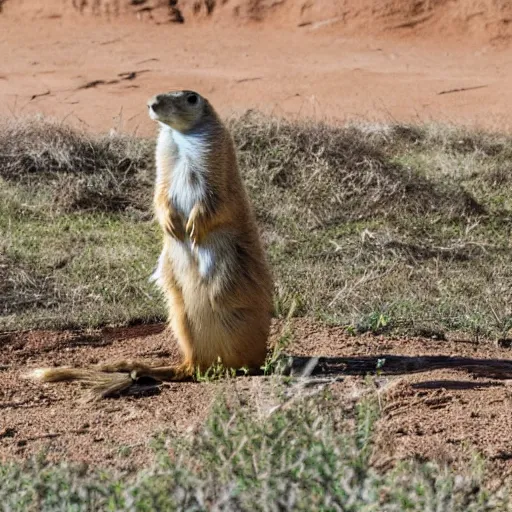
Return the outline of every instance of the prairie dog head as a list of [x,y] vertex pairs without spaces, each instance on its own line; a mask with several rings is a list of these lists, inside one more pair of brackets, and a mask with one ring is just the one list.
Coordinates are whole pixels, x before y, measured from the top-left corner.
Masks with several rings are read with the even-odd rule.
[[209,102],[199,94],[193,91],[183,90],[185,91],[172,91],[168,93],[159,94],[151,98],[147,104],[150,118],[166,125],[179,132],[186,133],[199,128],[209,121],[214,120],[216,116]]

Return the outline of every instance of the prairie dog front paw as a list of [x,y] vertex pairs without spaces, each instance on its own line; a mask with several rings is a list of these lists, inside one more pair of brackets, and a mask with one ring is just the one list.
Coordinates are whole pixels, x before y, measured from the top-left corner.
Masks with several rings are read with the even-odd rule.
[[196,204],[193,208],[189,216],[186,226],[185,230],[192,243],[192,246],[195,247],[203,241],[207,234],[206,215],[204,209],[201,204]]

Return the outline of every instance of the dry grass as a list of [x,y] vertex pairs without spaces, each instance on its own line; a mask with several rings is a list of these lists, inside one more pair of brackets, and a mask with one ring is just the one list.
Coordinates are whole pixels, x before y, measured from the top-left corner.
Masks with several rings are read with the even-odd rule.
[[153,176],[152,152],[153,144],[149,141],[118,134],[91,136],[60,123],[40,118],[30,118],[17,121],[6,121],[0,125],[0,230],[5,234],[0,243],[0,330],[36,327],[65,327],[154,320],[163,318],[163,308],[155,291],[147,283],[158,254],[159,236],[150,211]]
[[60,211],[96,211],[113,212],[134,209],[147,213],[149,208],[152,184],[152,161],[149,157],[152,146],[150,141],[114,133],[110,135],[88,136],[64,124],[38,117],[17,121],[5,121],[0,124],[0,157],[1,177],[9,183],[20,185],[38,195],[46,194],[45,199]]
[[233,128],[247,182],[258,199],[258,210],[266,222],[287,220],[295,226],[299,217],[303,228],[312,230],[354,221],[361,221],[374,218],[396,219],[404,215],[424,215],[437,212],[451,218],[480,213],[483,209],[472,196],[459,187],[440,183],[425,176],[413,168],[394,161],[388,147],[397,137],[395,130],[378,127],[374,129],[356,126],[336,128],[321,124],[296,124],[274,121],[266,121],[252,116],[235,121]]
[[285,312],[294,298],[303,305],[302,311],[355,330],[400,330],[408,333],[442,336],[447,332],[464,331],[464,335],[507,337],[512,326],[512,266],[510,234],[512,223],[512,174],[510,170],[511,139],[504,136],[472,132],[435,126],[333,127],[322,125],[300,125],[249,117],[233,124],[242,164],[263,225],[277,279],[278,308]]
[[[292,302],[298,303],[297,314],[306,314],[356,330],[389,330],[438,336],[457,331],[476,337],[508,338],[512,336],[512,256],[511,245],[512,213],[512,140],[505,135],[480,133],[436,126],[360,126],[334,127],[264,119],[254,114],[230,121],[239,153],[241,168],[255,206],[276,278],[276,314],[288,311]],[[40,118],[4,123],[0,130],[0,227],[6,235],[0,244],[1,330],[39,326],[92,325],[154,320],[163,316],[162,302],[147,280],[156,261],[160,243],[158,229],[150,220],[153,142],[120,135],[92,136]]]

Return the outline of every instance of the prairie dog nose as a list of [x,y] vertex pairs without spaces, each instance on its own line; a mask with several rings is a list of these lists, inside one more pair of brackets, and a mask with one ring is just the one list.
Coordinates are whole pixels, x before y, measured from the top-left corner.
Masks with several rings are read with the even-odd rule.
[[160,103],[162,98],[161,95],[156,95],[149,99],[147,103],[148,109],[152,109],[154,110],[158,107]]

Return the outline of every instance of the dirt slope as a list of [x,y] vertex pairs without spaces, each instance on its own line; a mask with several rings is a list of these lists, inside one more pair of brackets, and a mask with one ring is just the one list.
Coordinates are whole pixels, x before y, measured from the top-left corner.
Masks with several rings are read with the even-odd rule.
[[7,0],[4,5],[6,14],[21,13],[33,18],[63,16],[76,14],[100,16],[110,20],[121,17],[161,23],[173,22],[191,24],[212,23],[230,26],[240,23],[255,23],[276,28],[292,28],[299,27],[322,28],[332,26],[337,33],[393,36],[400,35],[427,37],[431,38],[468,36],[484,41],[508,38],[512,35],[512,4],[504,0],[384,0],[143,0],[49,0],[45,1]]
[[[19,378],[28,368],[56,364],[87,365],[101,361],[140,357],[157,362],[168,362],[177,358],[174,344],[161,325],[89,333],[41,332],[12,334],[1,340],[3,349],[0,355],[0,460],[22,459],[45,448],[51,460],[65,459],[126,468],[132,468],[151,459],[150,438],[164,430],[184,434],[199,426],[205,417],[221,385],[200,383],[167,383],[158,393],[145,396],[103,400],[100,404],[82,403],[83,391],[78,383],[36,384]],[[490,458],[489,470],[496,474],[508,474],[512,469],[510,408],[512,397],[508,381],[490,379],[452,370],[438,370],[432,372],[377,378],[377,384],[383,389],[382,416],[378,428],[377,465],[388,466],[405,457],[432,458],[462,466],[477,452]],[[378,356],[395,354],[403,356],[430,355],[454,355],[472,358],[510,359],[510,350],[488,344],[451,341],[387,339],[382,337],[349,337],[341,329],[324,327],[298,319],[293,328],[296,342],[288,351],[296,356]],[[364,387],[362,377],[348,376],[330,387],[342,406],[350,406]],[[257,396],[264,384],[264,377],[238,378],[232,385],[241,393]],[[276,339],[279,327],[275,323],[272,338]]]

